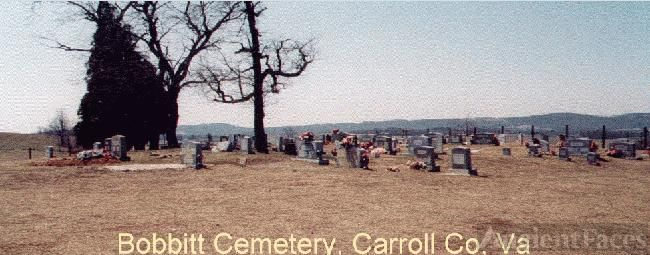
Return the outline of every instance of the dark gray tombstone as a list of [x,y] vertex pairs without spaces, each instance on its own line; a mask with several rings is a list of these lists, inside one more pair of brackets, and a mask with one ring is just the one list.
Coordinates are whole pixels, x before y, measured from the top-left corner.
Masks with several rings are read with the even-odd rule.
[[435,159],[437,159],[437,155],[435,151],[435,147],[429,146],[422,146],[414,148],[414,154],[417,160],[425,163],[426,166],[425,171],[432,172],[438,172],[440,171],[440,167],[435,165]]
[[290,155],[296,156],[298,155],[297,150],[297,146],[296,142],[292,139],[288,138],[285,138],[283,143],[284,151],[285,154]]
[[187,142],[183,144],[182,152],[181,163],[189,166],[195,169],[200,169],[203,165],[203,156],[202,152],[201,143],[197,142]]
[[53,158],[54,156],[54,147],[52,146],[46,146],[45,155],[46,153],[46,158]]
[[542,155],[541,152],[541,146],[538,144],[533,144],[529,145],[527,149],[528,149],[528,155],[530,156],[534,156],[538,157]]
[[505,156],[511,156],[511,148],[507,147],[503,148],[502,149],[502,154]]
[[597,153],[593,152],[589,152],[588,154],[587,152],[587,161],[589,165],[599,165],[598,158],[599,160],[599,155]]
[[558,152],[558,156],[560,160],[569,161],[571,160],[570,157],[569,153],[568,148],[564,147],[560,147]]
[[590,151],[591,139],[587,138],[569,138],[571,139],[567,139],[566,143],[568,151],[570,156],[586,156]]
[[123,161],[130,159],[127,156],[127,147],[126,140],[125,136],[120,135],[116,135],[111,138],[111,155],[116,158]]
[[452,149],[451,162],[452,160],[452,171],[459,173],[473,175],[477,175],[477,171],[473,168],[471,158],[471,152],[469,148],[463,147],[456,147]]
[[325,154],[324,147],[324,142],[320,140],[317,140],[312,142],[314,147],[314,151],[316,152],[317,156]]
[[471,144],[491,144],[498,145],[498,139],[497,139],[495,134],[491,133],[480,133],[473,135],[471,140]]

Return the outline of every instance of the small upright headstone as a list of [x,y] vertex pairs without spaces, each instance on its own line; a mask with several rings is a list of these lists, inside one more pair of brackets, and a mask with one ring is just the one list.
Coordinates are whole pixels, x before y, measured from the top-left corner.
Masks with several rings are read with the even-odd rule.
[[279,138],[278,136],[276,143],[277,151],[279,152],[283,152],[284,150],[284,139],[281,135]]
[[538,144],[532,144],[528,146],[528,154],[529,156],[533,156],[540,157],[541,156],[541,152],[540,145]]
[[435,165],[435,160],[437,157],[435,150],[435,148],[431,146],[422,146],[414,149],[416,159],[420,160],[424,162],[426,166],[426,171],[433,172],[438,172],[440,171],[440,167]]
[[93,145],[93,151],[99,151],[103,150],[103,147],[101,142],[95,142]]
[[511,156],[511,148],[507,147],[503,148],[502,149],[502,154],[505,156]]
[[325,154],[324,147],[324,142],[320,140],[317,140],[312,142],[314,147],[314,149],[317,155],[321,155]]
[[298,155],[297,150],[297,146],[294,140],[292,139],[285,139],[284,142],[283,147],[284,145],[284,153],[288,155],[294,155],[294,156]]
[[46,149],[46,158],[53,158],[54,156],[54,147],[52,146],[47,146]]
[[93,147],[92,152],[93,156],[98,156],[102,155],[103,151],[103,147],[101,142],[95,142],[93,145]]
[[598,161],[599,157],[600,156],[596,153],[594,152],[591,152],[587,153],[587,161],[589,165],[600,165]]
[[471,152],[469,148],[463,147],[456,147],[452,149],[452,170],[455,172],[465,174],[473,175],[477,175],[477,171],[473,168],[471,158]]
[[125,136],[120,135],[116,135],[111,138],[112,139],[111,144],[112,147],[111,152],[112,156],[119,159],[120,160],[124,161],[129,159],[127,156],[127,147],[126,140]]
[[240,139],[240,150],[242,154],[253,154],[252,147],[252,141],[250,137],[246,136],[244,136],[244,137]]
[[364,157],[364,155],[366,152],[366,150],[362,148],[357,148],[356,150],[355,165],[359,168],[368,168],[369,160],[369,158],[368,157]]
[[558,151],[558,156],[560,160],[569,161],[571,160],[570,157],[568,150],[566,147],[560,147]]
[[104,143],[104,151],[109,152],[109,154],[112,150],[112,138],[105,138]]
[[200,169],[203,165],[203,158],[201,144],[197,142],[188,142],[183,144],[182,155],[182,163],[190,166],[195,169]]

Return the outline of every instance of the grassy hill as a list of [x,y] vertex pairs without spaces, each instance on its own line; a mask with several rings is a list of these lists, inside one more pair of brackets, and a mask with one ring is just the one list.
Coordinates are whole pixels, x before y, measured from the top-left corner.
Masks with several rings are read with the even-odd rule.
[[50,145],[54,145],[58,144],[57,137],[40,134],[26,134],[8,133],[0,132],[0,150],[23,150],[31,147],[37,150],[40,150],[46,146]]
[[[634,113],[612,116],[602,116],[568,113],[554,113],[550,114],[517,117],[499,118],[483,117],[466,119],[462,118],[450,119],[390,120],[386,121],[370,121],[358,123],[332,123],[292,126],[270,127],[266,130],[268,134],[281,134],[285,128],[290,128],[298,132],[309,131],[320,133],[329,132],[336,127],[346,131],[357,132],[376,131],[374,130],[399,132],[400,129],[419,130],[424,130],[428,129],[441,131],[445,131],[449,128],[457,130],[464,130],[466,123],[472,128],[476,127],[482,131],[498,132],[503,125],[509,132],[529,132],[531,124],[535,126],[536,130],[552,133],[560,133],[564,131],[564,127],[568,124],[572,132],[588,132],[602,129],[602,125],[606,125],[608,130],[631,130],[636,132],[650,125],[650,113]],[[252,128],[241,127],[220,123],[212,124],[190,125],[180,125],[178,129],[180,133],[203,136],[209,133],[215,135],[240,133],[245,134],[252,134]]]

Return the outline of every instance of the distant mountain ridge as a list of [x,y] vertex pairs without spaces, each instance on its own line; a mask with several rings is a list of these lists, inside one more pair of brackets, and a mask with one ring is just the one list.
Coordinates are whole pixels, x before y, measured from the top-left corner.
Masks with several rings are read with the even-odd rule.
[[[553,113],[533,116],[496,118],[490,117],[443,119],[430,119],[408,120],[401,119],[381,121],[366,121],[359,123],[331,123],[273,127],[267,127],[266,132],[270,135],[282,134],[286,129],[291,129],[296,132],[311,131],[317,133],[325,133],[337,128],[349,132],[370,132],[377,131],[384,132],[388,131],[397,132],[403,129],[414,130],[435,130],[443,133],[450,128],[456,131],[460,130],[464,131],[467,125],[472,131],[475,126],[479,131],[498,132],[503,125],[507,132],[529,132],[531,124],[540,132],[557,133],[564,132],[565,125],[569,125],[571,131],[589,131],[600,130],[604,124],[608,130],[639,130],[650,125],[650,113],[633,113],[611,116],[603,116],[569,113]],[[187,125],[179,125],[178,132],[187,135],[203,136],[209,133],[213,135],[242,134],[252,135],[254,129],[222,123],[213,123],[209,124]]]

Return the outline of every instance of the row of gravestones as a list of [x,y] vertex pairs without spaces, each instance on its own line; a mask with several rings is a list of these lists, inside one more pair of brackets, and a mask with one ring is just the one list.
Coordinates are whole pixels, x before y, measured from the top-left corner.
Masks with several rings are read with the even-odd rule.
[[[599,154],[595,153],[590,150],[592,140],[588,138],[571,138],[566,141],[566,146],[559,148],[558,153],[559,159],[569,161],[571,156],[586,156],[588,163],[594,165],[598,165]],[[609,150],[613,150],[621,154],[621,157],[628,159],[636,159],[636,145],[635,143],[623,140],[615,140],[609,143],[608,148]],[[528,150],[528,155],[538,156],[542,153],[551,151],[550,150],[548,141],[541,140],[539,144],[529,145]],[[511,154],[508,147],[508,151],[507,155]],[[504,149],[504,156],[506,154],[505,147]]]
[[[471,159],[471,152],[469,148],[463,147],[456,147],[451,149],[451,159],[452,171],[460,174],[469,175],[477,175],[477,170],[473,167]],[[422,161],[427,166],[423,169],[430,172],[440,172],[440,166],[437,166],[435,162],[437,158],[438,160],[437,154],[435,151],[435,147],[429,146],[418,146],[413,148],[414,155],[418,161]]]
[[[111,156],[123,161],[129,160],[127,153],[128,149],[127,148],[126,137],[121,135],[116,135],[112,137],[105,139],[103,144],[100,142],[96,142],[93,144],[93,148],[91,152],[93,156],[97,156],[102,155],[104,151],[110,152]],[[54,157],[54,146],[46,146],[46,156],[48,159]]]

